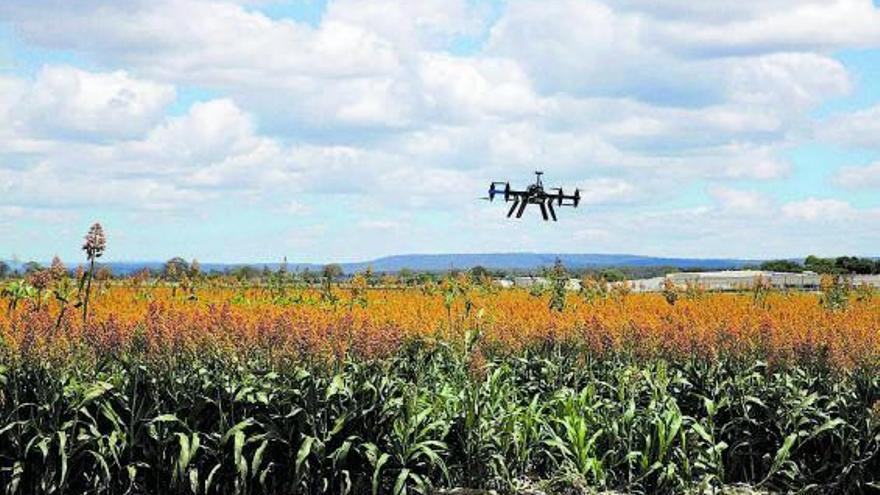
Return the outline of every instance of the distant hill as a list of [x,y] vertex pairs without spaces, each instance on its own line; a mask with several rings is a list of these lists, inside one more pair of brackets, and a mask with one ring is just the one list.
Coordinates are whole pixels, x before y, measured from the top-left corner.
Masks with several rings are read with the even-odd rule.
[[[551,266],[558,256],[566,267],[573,269],[614,267],[673,267],[681,269],[692,269],[699,268],[711,270],[732,269],[759,263],[761,261],[749,260],[710,258],[705,259],[689,258],[669,258],[622,254],[519,253],[483,253],[479,254],[414,254],[387,256],[368,261],[358,262],[339,263],[345,273],[353,273],[364,270],[369,267],[378,272],[397,272],[403,269],[418,271],[446,271],[451,269],[466,270],[478,265],[490,269],[525,271]],[[161,269],[163,262],[150,261],[134,262],[109,262],[104,264],[118,274],[127,274],[143,268]],[[202,270],[207,271],[222,271],[242,266],[246,264],[202,263]],[[308,269],[313,271],[320,270],[323,265],[311,263],[288,263],[288,269],[292,271]],[[275,271],[280,265],[276,263],[251,263],[247,265],[259,268],[266,266]]]
[[558,257],[566,267],[574,269],[586,268],[668,266],[684,269],[693,268],[720,269],[741,267],[756,262],[751,260],[715,259],[666,258],[622,254],[576,254],[554,253],[487,253],[483,254],[428,254],[400,255],[384,257],[368,262],[342,264],[343,271],[358,271],[370,266],[377,271],[398,271],[405,268],[422,271],[443,271],[451,269],[468,269],[478,265],[489,269],[528,270],[552,265]]
[[384,257],[370,263],[376,271],[395,271],[405,267],[420,270],[446,270],[451,268],[468,269],[478,265],[493,269],[505,269],[526,270],[552,265],[558,257],[565,266],[572,268],[611,267],[612,266],[674,266],[680,268],[702,267],[707,268],[723,268],[743,266],[749,262],[736,260],[710,259],[659,258],[633,255],[601,254],[564,254],[542,253],[505,253],[501,254],[461,254],[439,255],[405,255]]

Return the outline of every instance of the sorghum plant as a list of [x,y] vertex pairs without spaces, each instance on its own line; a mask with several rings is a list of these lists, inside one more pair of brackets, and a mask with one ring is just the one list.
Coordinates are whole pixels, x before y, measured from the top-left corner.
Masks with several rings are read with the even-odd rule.
[[100,223],[94,223],[85,237],[85,241],[82,248],[85,252],[89,263],[89,269],[84,276],[84,282],[79,283],[81,288],[85,285],[85,292],[83,300],[83,324],[87,322],[88,309],[91,287],[91,283],[94,276],[96,260],[102,255],[106,247],[106,238]]

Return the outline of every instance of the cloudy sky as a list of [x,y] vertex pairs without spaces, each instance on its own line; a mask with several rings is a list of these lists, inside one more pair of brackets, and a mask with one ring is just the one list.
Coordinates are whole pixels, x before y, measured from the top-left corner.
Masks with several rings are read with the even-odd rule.
[[[880,11],[877,0],[767,0],[681,2],[677,0],[438,0],[220,1],[198,0],[3,0],[0,4],[0,258],[47,259],[55,254],[76,262],[82,236],[93,221],[100,220],[108,231],[109,260],[165,259],[176,254],[205,261],[356,260],[397,253],[522,251],[623,252],[654,255],[764,257],[849,254],[880,255]],[[491,180],[529,181],[533,170],[544,169],[546,184],[582,188],[584,207],[562,210],[558,224],[541,222],[536,209],[519,222],[505,219],[505,206],[479,201]]]

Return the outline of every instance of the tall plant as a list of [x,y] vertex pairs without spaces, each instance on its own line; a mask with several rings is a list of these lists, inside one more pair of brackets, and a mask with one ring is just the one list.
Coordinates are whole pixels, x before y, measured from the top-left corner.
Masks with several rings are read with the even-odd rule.
[[87,320],[88,310],[92,279],[94,278],[96,262],[97,258],[101,257],[106,247],[106,238],[100,223],[95,223],[91,227],[85,237],[85,241],[82,248],[85,252],[89,263],[89,269],[84,275],[80,285],[81,290],[85,284],[85,293],[83,299],[83,325]]
[[549,305],[550,309],[555,310],[560,312],[564,310],[566,299],[566,294],[568,279],[568,275],[560,259],[558,257],[550,274],[552,282],[552,291]]

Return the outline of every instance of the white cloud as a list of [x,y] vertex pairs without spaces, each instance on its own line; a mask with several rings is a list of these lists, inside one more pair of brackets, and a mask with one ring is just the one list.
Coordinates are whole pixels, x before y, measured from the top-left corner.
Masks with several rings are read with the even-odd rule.
[[782,206],[782,213],[789,218],[811,222],[816,221],[821,221],[825,222],[830,221],[845,220],[854,218],[859,213],[848,202],[835,199],[827,199],[809,198],[805,200],[787,203]]
[[876,162],[869,165],[861,166],[845,167],[838,171],[834,178],[836,183],[844,187],[853,189],[862,188],[880,188],[880,162]]
[[485,19],[485,14],[476,3],[465,0],[424,0],[403,3],[393,0],[339,0],[329,3],[324,19],[358,26],[375,33],[403,50],[417,52],[421,47],[436,48],[443,48],[457,36],[472,35],[482,27]]
[[[711,55],[763,53],[797,50],[823,50],[848,47],[865,47],[880,43],[880,12],[871,0],[853,0],[756,2],[739,7],[732,7],[726,2],[701,2],[707,8],[715,7],[726,15],[717,17],[714,22],[704,22],[706,18],[690,19],[686,16],[658,25],[656,37],[675,50],[689,54]],[[730,15],[731,10],[741,15]]]
[[731,99],[739,103],[754,105],[770,105],[783,108],[809,108],[825,99],[846,94],[851,90],[851,81],[843,64],[833,58],[813,53],[777,53],[769,55],[737,59],[730,62],[726,82]]
[[488,58],[474,59],[466,59],[440,54],[426,54],[419,65],[420,84],[425,96],[425,104],[430,112],[441,117],[446,116],[458,119],[469,119],[485,117],[513,118],[518,117],[537,116],[545,105],[531,87],[531,83],[518,65],[509,60]]
[[765,215],[770,213],[774,207],[771,200],[762,193],[755,191],[736,189],[720,186],[715,186],[709,190],[710,195],[717,201],[722,210],[726,213],[746,215]]
[[85,71],[71,66],[43,66],[32,85],[14,109],[28,120],[28,125],[38,134],[53,136],[95,138],[99,139],[133,137],[140,135],[160,121],[166,108],[174,100],[175,92],[172,86],[134,78],[124,71],[118,71],[102,73]]
[[4,202],[22,205],[45,205],[74,207],[89,205],[118,206],[137,209],[186,209],[212,199],[231,194],[247,195],[256,192],[298,187],[299,173],[289,149],[272,139],[257,134],[250,116],[230,101],[221,99],[194,105],[186,115],[168,118],[149,132],[143,139],[109,143],[46,143],[38,161],[30,166],[0,167],[0,189],[5,192]]
[[[629,182],[621,179],[603,178],[598,178],[581,183],[580,187],[583,204],[590,205],[626,202],[633,199],[637,191],[636,187]],[[572,194],[572,190],[564,191],[567,194]]]
[[[559,218],[587,236],[553,241],[576,250],[592,239],[615,251],[623,249],[634,231],[646,239],[632,246],[688,250],[685,241],[702,243],[706,252],[778,230],[783,220],[793,225],[827,227],[816,221],[829,215],[855,225],[868,213],[836,199],[808,199],[781,205],[771,196],[754,193],[754,181],[797,180],[786,154],[811,136],[846,146],[880,148],[880,109],[872,108],[814,123],[810,111],[854,89],[849,72],[833,55],[838,48],[878,46],[877,9],[868,0],[729,2],[513,0],[505,4],[495,25],[481,3],[467,0],[408,2],[385,0],[332,0],[316,25],[263,15],[261,1],[143,0],[66,2],[13,0],[0,3],[0,15],[24,45],[69,53],[94,70],[47,65],[31,79],[0,77],[0,206],[20,208],[145,209],[197,212],[234,202],[299,216],[306,210],[315,221],[330,221],[339,211],[317,206],[340,198],[353,207],[350,227],[392,225],[413,251],[436,234],[421,218],[467,218],[461,234],[443,242],[505,247],[477,231],[472,218],[496,218],[476,200],[490,180],[530,181],[534,168],[545,169],[549,186],[582,187],[585,202],[603,206]],[[876,165],[843,169],[834,180],[847,188],[872,183]],[[681,196],[709,182],[710,204],[684,210],[669,210]],[[212,99],[166,114],[177,89],[180,94]],[[525,246],[538,245],[533,229],[504,224]],[[466,57],[446,50],[463,36],[471,46]],[[380,235],[364,235],[364,244],[381,245]],[[308,195],[291,203],[290,193]]]
[[848,113],[838,114],[821,123],[816,124],[816,135],[821,140],[842,145],[873,149],[880,149],[880,104],[868,108]]

